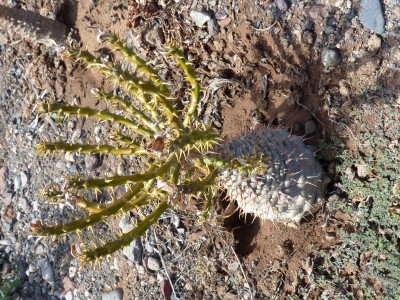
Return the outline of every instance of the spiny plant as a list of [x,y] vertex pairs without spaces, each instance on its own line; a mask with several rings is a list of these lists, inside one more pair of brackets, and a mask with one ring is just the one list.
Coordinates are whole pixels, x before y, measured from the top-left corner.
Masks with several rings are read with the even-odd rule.
[[[131,175],[94,178],[69,177],[63,189],[54,184],[44,192],[45,198],[56,203],[65,201],[67,197],[86,212],[85,217],[66,223],[57,224],[45,223],[40,220],[31,226],[34,234],[40,236],[58,236],[73,232],[79,232],[111,217],[118,216],[135,208],[152,207],[156,206],[154,210],[137,223],[135,229],[120,235],[113,241],[90,248],[84,244],[72,246],[72,253],[85,264],[103,258],[128,245],[147,230],[169,207],[173,207],[178,199],[190,197],[203,202],[205,216],[211,206],[211,200],[220,186],[231,191],[230,196],[237,201],[244,213],[251,213],[267,219],[298,220],[308,211],[312,209],[321,197],[324,184],[321,167],[299,137],[294,137],[284,130],[261,129],[222,145],[218,132],[196,119],[201,89],[193,67],[182,51],[173,46],[168,46],[168,54],[180,67],[190,85],[188,104],[181,111],[178,104],[185,102],[175,98],[167,83],[163,80],[155,69],[115,35],[108,35],[106,40],[132,66],[124,67],[122,63],[105,61],[86,50],[72,49],[67,52],[69,57],[104,75],[106,79],[124,91],[124,95],[99,89],[94,90],[98,99],[124,112],[116,114],[112,109],[101,110],[58,103],[51,103],[44,105],[45,112],[68,116],[75,115],[118,123],[125,129],[111,135],[112,143],[99,145],[70,143],[63,141],[42,143],[37,146],[39,153],[52,154],[60,152],[94,153],[120,155],[135,155],[141,157],[147,168]],[[97,192],[108,188],[113,189],[119,186],[126,186],[127,192],[110,204],[99,204],[97,200],[88,197],[90,190]]]

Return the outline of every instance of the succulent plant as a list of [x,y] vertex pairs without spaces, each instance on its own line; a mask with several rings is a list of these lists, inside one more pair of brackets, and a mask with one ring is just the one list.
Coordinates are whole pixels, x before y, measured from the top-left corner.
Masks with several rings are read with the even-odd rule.
[[223,144],[221,152],[230,157],[250,157],[261,152],[268,160],[266,168],[254,171],[250,174],[241,172],[236,169],[225,169],[220,176],[220,182],[227,191],[229,198],[236,200],[238,205],[244,214],[251,214],[262,219],[298,222],[304,215],[316,210],[321,202],[328,181],[312,151],[306,147],[302,139],[298,136],[290,135],[288,131],[283,129],[270,129],[263,127]]
[[[173,46],[168,46],[168,53],[179,65],[191,87],[187,106],[181,110],[177,109],[184,101],[175,98],[168,86],[150,64],[144,60],[115,35],[107,35],[107,41],[131,66],[126,68],[120,63],[105,61],[86,50],[72,49],[68,51],[69,57],[101,73],[120,90],[124,90],[124,95],[99,89],[94,90],[98,99],[106,101],[110,107],[118,107],[123,113],[117,113],[112,109],[101,110],[58,103],[44,104],[45,112],[69,116],[76,115],[119,123],[125,130],[111,134],[111,143],[98,145],[69,143],[63,141],[42,143],[37,146],[39,153],[50,154],[61,152],[96,153],[119,155],[135,155],[141,157],[147,168],[131,175],[94,178],[70,177],[62,188],[54,184],[44,192],[45,198],[56,203],[68,201],[86,211],[85,216],[67,223],[55,224],[45,223],[40,220],[31,226],[34,234],[40,236],[58,236],[90,228],[95,224],[136,208],[150,207],[155,209],[138,223],[135,228],[112,241],[89,249],[84,243],[72,245],[72,253],[85,264],[103,258],[128,245],[147,230],[169,207],[173,207],[181,199],[194,198],[203,203],[205,215],[217,190],[221,187],[227,189],[231,199],[236,201],[244,213],[251,213],[266,219],[299,221],[304,213],[313,209],[322,195],[325,184],[322,178],[322,171],[312,152],[305,147],[301,138],[292,136],[285,130],[264,129],[249,133],[239,138],[223,143],[217,131],[197,120],[197,111],[199,104],[201,89],[193,67],[180,50]],[[109,204],[99,204],[96,198],[88,198],[90,190],[96,191],[113,188],[126,185],[126,193]]]

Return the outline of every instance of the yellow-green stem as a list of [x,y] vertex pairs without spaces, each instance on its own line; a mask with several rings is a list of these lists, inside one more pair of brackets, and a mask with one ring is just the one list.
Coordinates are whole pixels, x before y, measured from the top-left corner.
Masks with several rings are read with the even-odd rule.
[[104,220],[110,216],[134,207],[139,206],[146,204],[149,195],[145,193],[140,194],[141,189],[144,187],[144,183],[137,183],[131,190],[127,192],[119,199],[103,209],[96,213],[90,215],[86,217],[67,223],[63,224],[59,224],[52,226],[51,225],[37,224],[31,225],[33,229],[35,235],[43,236],[56,235],[61,235],[70,232],[78,231],[93,225],[99,222]]
[[163,200],[152,213],[139,222],[135,228],[128,232],[120,236],[115,240],[93,250],[84,251],[82,254],[75,253],[82,261],[83,265],[96,260],[110,255],[123,247],[128,246],[132,241],[138,237],[142,236],[145,232],[152,224],[156,223],[161,214],[165,212],[169,207],[167,200]]
[[107,145],[99,145],[79,144],[67,143],[60,141],[62,142],[49,143],[37,144],[37,151],[40,153],[53,153],[59,151],[66,152],[89,153],[111,154],[118,155],[141,155],[154,156],[153,154],[144,149],[140,147],[136,147],[133,145],[129,147],[123,147]]
[[107,120],[119,123],[124,125],[128,127],[138,134],[146,136],[150,138],[154,137],[154,132],[152,131],[137,125],[135,121],[130,120],[124,117],[110,112],[106,110],[102,111],[86,107],[82,107],[70,105],[65,105],[58,103],[52,103],[47,105],[45,108],[47,112],[56,112],[60,114],[62,113],[66,115],[78,115],[86,117],[93,117],[97,118],[101,120]]

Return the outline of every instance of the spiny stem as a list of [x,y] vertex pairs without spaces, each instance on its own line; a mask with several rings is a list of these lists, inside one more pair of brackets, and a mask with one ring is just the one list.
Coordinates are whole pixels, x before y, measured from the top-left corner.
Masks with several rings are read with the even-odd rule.
[[141,182],[148,181],[164,174],[168,171],[171,166],[175,161],[175,157],[171,156],[171,158],[163,165],[156,169],[155,165],[153,165],[149,168],[147,172],[143,173],[124,176],[115,176],[103,178],[77,179],[73,179],[68,181],[68,187],[76,189],[98,189],[106,187],[113,187],[121,185],[124,185],[136,182]]
[[180,66],[186,74],[187,79],[191,85],[191,99],[190,104],[185,116],[183,124],[184,126],[189,127],[191,126],[194,119],[195,119],[196,115],[197,108],[200,100],[200,94],[201,88],[196,76],[195,71],[191,64],[185,57],[183,51],[172,46],[170,48],[170,55],[175,58]]
[[98,89],[97,94],[98,99],[107,101],[112,104],[117,104],[124,108],[128,112],[134,117],[136,118],[151,130],[156,131],[160,129],[155,127],[152,123],[151,119],[145,115],[142,111],[136,108],[127,100],[123,98],[116,95],[112,92],[107,93],[103,90],[99,90]]
[[150,112],[151,116],[155,119],[159,119],[160,115],[158,108],[150,105],[150,101],[148,98],[148,94],[141,92],[135,82],[126,82],[124,78],[120,78],[116,72],[118,69],[117,73],[123,72],[121,67],[111,66],[109,67],[102,62],[100,58],[94,55],[87,50],[77,49],[71,49],[68,53],[70,57],[76,60],[76,61],[85,63],[89,68],[94,69],[100,72],[108,78],[106,79],[112,80],[127,89],[131,93],[139,99],[142,103],[145,109]]
[[35,235],[43,236],[54,235],[61,235],[70,232],[81,230],[97,223],[104,220],[110,216],[134,207],[139,206],[146,204],[149,195],[146,193],[140,193],[141,189],[144,187],[144,183],[137,183],[132,189],[126,193],[119,199],[110,205],[96,213],[90,215],[86,217],[67,223],[63,224],[59,224],[52,226],[45,225],[41,223],[33,224],[31,226]]
[[37,144],[37,151],[40,153],[46,153],[44,154],[53,153],[59,151],[66,152],[89,153],[111,154],[120,155],[141,155],[154,156],[153,154],[146,150],[140,147],[136,147],[132,144],[129,148],[107,145],[98,145],[80,144],[76,144],[59,141],[61,142]]
[[216,131],[211,128],[204,129],[194,128],[187,132],[182,134],[171,143],[171,149],[175,149],[176,153],[180,155],[180,152],[188,152],[192,150],[197,151],[201,153],[209,149],[219,142],[219,135]]
[[[101,70],[105,75],[109,77],[114,79],[119,84],[129,89],[135,95],[139,93],[152,96],[154,100],[156,105],[160,105],[163,109],[164,114],[167,118],[171,125],[176,128],[179,128],[179,120],[176,115],[176,111],[170,100],[169,94],[170,92],[157,86],[150,80],[146,81],[124,69],[123,70],[121,66],[117,65],[111,69]],[[133,91],[136,89],[138,91]]]
[[93,250],[84,251],[83,253],[74,253],[78,258],[82,260],[82,264],[84,265],[88,263],[104,257],[110,255],[121,248],[129,245],[132,241],[138,237],[143,235],[148,228],[153,224],[157,222],[158,219],[169,207],[167,200],[163,200],[152,213],[139,222],[135,228],[128,232],[120,236],[115,240]]
[[127,60],[134,64],[138,70],[139,70],[144,74],[148,76],[156,85],[160,86],[164,86],[166,85],[159,76],[156,70],[150,66],[148,62],[143,59],[132,49],[127,46],[125,41],[123,41],[115,34],[111,34],[108,39],[108,42],[112,44],[117,50],[123,53]]
[[106,110],[102,111],[86,107],[82,107],[70,105],[65,105],[58,103],[49,103],[45,108],[47,112],[56,112],[60,114],[63,113],[68,116],[71,115],[78,115],[86,117],[93,117],[97,118],[101,120],[107,120],[119,123],[124,125],[128,127],[138,134],[148,136],[146,137],[153,138],[155,133],[152,131],[137,125],[135,122],[124,117],[110,112]]

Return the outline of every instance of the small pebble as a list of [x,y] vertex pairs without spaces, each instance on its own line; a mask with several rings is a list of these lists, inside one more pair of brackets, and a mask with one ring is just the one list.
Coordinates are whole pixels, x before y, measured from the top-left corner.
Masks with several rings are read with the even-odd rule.
[[150,243],[146,242],[145,244],[145,248],[147,252],[151,253],[155,250],[154,249],[151,245]]
[[85,166],[87,170],[88,171],[90,172],[97,168],[101,165],[100,156],[97,154],[92,154],[85,156]]
[[315,122],[312,120],[311,120],[305,123],[305,135],[310,135],[314,133],[317,129]]
[[123,215],[125,216],[121,218],[118,225],[119,225],[120,229],[121,229],[122,233],[126,233],[130,231],[135,227],[133,223],[130,219],[128,215]]
[[18,176],[15,176],[14,181],[14,190],[17,191],[21,188],[21,179],[20,175],[16,175]]
[[42,277],[45,281],[51,284],[53,284],[55,279],[54,275],[54,271],[52,265],[47,261],[46,260],[41,268],[41,271]]
[[141,238],[139,237],[133,241],[126,247],[123,248],[123,253],[129,260],[138,264],[142,262],[143,254],[143,246],[141,240]]
[[74,278],[76,274],[77,268],[73,266],[71,266],[68,271],[68,275],[70,278]]
[[21,188],[24,188],[28,186],[29,182],[29,177],[25,172],[21,172],[20,174],[21,182]]
[[75,153],[73,152],[66,152],[64,157],[67,162],[75,162]]
[[55,167],[60,170],[63,170],[64,169],[66,165],[65,164],[62,160],[60,160],[56,163]]
[[76,143],[81,136],[82,134],[82,130],[80,129],[76,129],[73,133],[71,137],[71,141],[74,143]]
[[29,204],[28,203],[26,198],[22,197],[20,197],[18,202],[19,206],[23,212],[27,212],[30,208]]
[[76,173],[78,172],[78,168],[76,164],[72,164],[68,169],[69,172],[72,173]]
[[102,294],[101,297],[102,300],[122,300],[123,298],[123,292],[121,288],[117,288],[117,289]]
[[190,12],[190,16],[194,22],[195,22],[196,26],[201,27],[207,22],[210,20],[211,20],[211,16],[208,14],[207,13],[195,10],[193,10]]
[[330,67],[338,65],[341,61],[341,59],[340,55],[336,49],[332,49],[326,48],[322,51],[321,55],[321,59],[322,63],[325,67]]
[[228,266],[228,269],[231,271],[236,271],[239,267],[239,263],[237,262],[232,262],[234,263],[230,263]]
[[147,268],[152,271],[157,272],[160,268],[161,264],[159,260],[156,258],[152,257],[148,257],[147,262]]
[[3,239],[1,240],[0,241],[0,246],[7,246],[12,245],[12,243],[11,239]]
[[213,36],[219,33],[219,26],[216,20],[214,19],[210,19],[207,23],[208,32],[209,36]]
[[278,8],[283,11],[286,11],[288,9],[288,5],[286,1],[284,0],[275,0],[275,3]]
[[6,181],[8,170],[9,169],[5,166],[4,166],[0,168],[0,192],[4,193],[6,190]]
[[4,193],[0,198],[2,198],[2,203],[5,207],[6,206],[10,205],[12,201],[13,195],[12,193]]
[[73,295],[72,291],[70,291],[66,293],[64,297],[65,297],[65,300],[73,300]]

